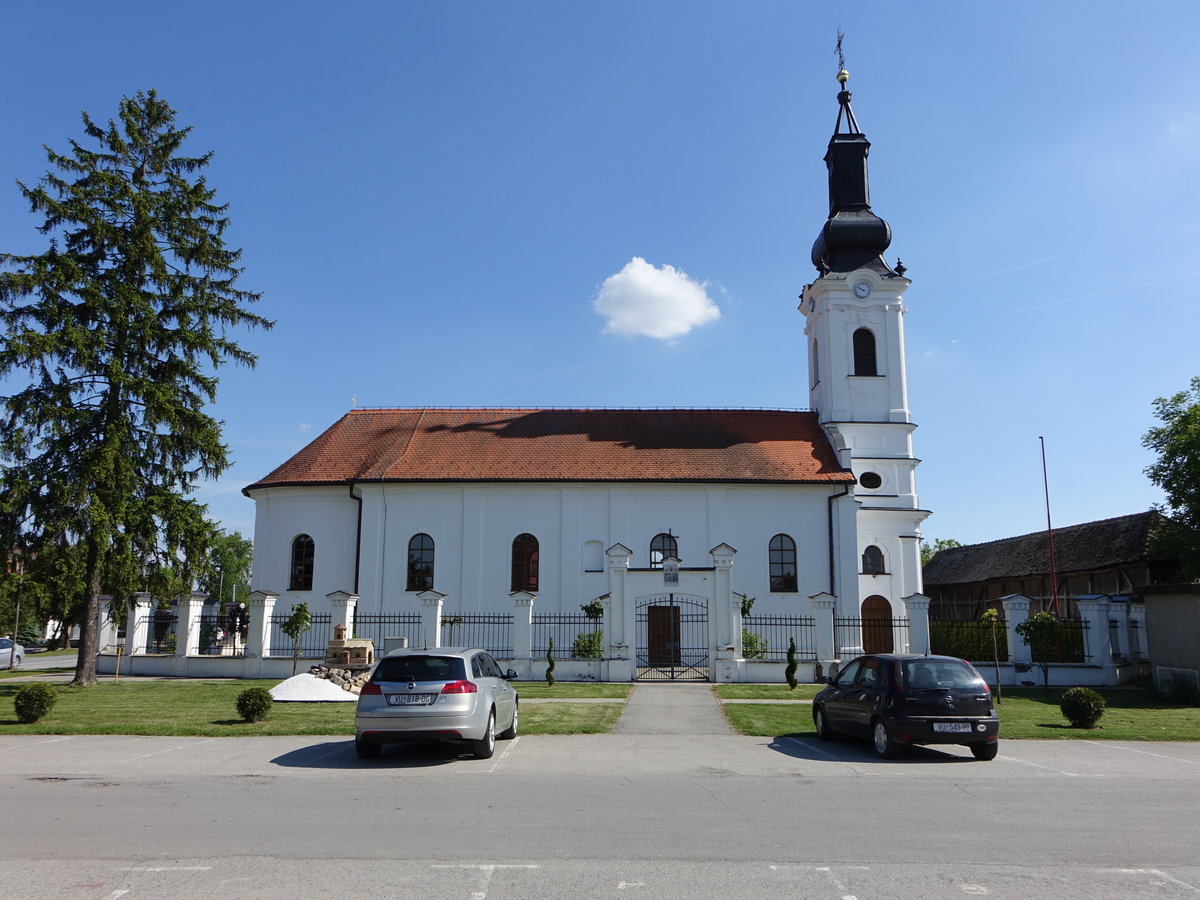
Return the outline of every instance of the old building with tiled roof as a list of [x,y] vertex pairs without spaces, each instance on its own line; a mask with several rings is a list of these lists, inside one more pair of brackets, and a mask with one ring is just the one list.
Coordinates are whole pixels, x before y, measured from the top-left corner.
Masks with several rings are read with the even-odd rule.
[[1057,597],[1060,614],[1072,617],[1078,598],[1105,595],[1121,598],[1135,595],[1139,587],[1170,579],[1178,563],[1155,550],[1153,536],[1161,515],[1151,511],[1053,529],[1054,562],[1052,570],[1049,532],[1042,531],[984,543],[945,549],[935,554],[924,568],[925,591],[931,599],[931,616],[948,619],[974,619],[1005,596],[1020,594],[1032,599],[1034,609],[1048,609]]
[[[869,206],[866,140],[854,116],[842,71],[836,128],[828,146],[829,210],[811,254],[818,277],[802,291],[803,332],[809,356],[807,386],[796,384],[798,401],[812,411],[689,409],[361,409],[350,411],[294,456],[244,490],[256,503],[254,588],[284,609],[302,600],[315,609],[353,597],[358,612],[401,616],[431,603],[449,621],[532,606],[537,614],[572,614],[593,600],[605,607],[604,677],[634,677],[644,661],[676,653],[681,640],[705,660],[690,670],[707,678],[740,653],[739,597],[755,598],[754,613],[796,617],[837,614],[855,636],[860,616],[879,621],[886,633],[921,591],[919,525],[927,514],[918,504],[905,364],[903,266],[884,261],[892,230]],[[691,631],[682,637],[652,624],[686,621]],[[686,603],[688,616],[661,614]],[[855,650],[860,638],[851,636],[841,647]]]

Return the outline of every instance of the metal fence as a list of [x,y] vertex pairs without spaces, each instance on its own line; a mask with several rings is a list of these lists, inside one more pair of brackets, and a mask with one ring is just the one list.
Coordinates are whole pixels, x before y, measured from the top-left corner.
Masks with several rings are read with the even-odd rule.
[[553,659],[602,659],[604,655],[604,619],[592,619],[585,615],[577,614],[532,614],[531,654],[535,658],[546,658],[551,651],[549,642],[553,641]]
[[[312,614],[310,630],[300,636],[300,659],[324,659],[332,631],[331,621],[332,617],[329,613]],[[282,626],[290,619],[290,615],[277,614],[270,617],[268,645],[264,655],[270,657],[292,657],[294,652],[294,642],[282,631]]]
[[1004,662],[1010,659],[1005,620],[1000,618],[994,628],[995,644],[993,646],[993,625],[977,619],[967,620],[930,620],[930,653],[954,656],[971,661],[993,661],[998,651],[998,658]]
[[197,653],[206,656],[244,656],[245,640],[237,631],[230,629],[227,615],[213,614],[197,616],[196,625],[198,632]]
[[1043,653],[1033,653],[1034,662],[1046,662],[1064,664],[1086,664],[1092,659],[1088,644],[1088,623],[1084,620],[1061,619],[1059,623],[1058,633],[1053,645]]
[[421,615],[417,613],[393,614],[369,614],[356,612],[353,622],[352,635],[358,639],[369,639],[373,641],[376,655],[383,655],[385,646],[385,638],[394,637],[407,637],[409,647],[421,647],[425,645],[425,640],[421,630]]
[[497,657],[510,658],[513,651],[513,614],[453,614],[442,617],[442,646],[451,647],[478,647]]
[[177,617],[175,613],[169,610],[156,610],[141,619],[145,626],[146,642],[144,653],[149,654],[174,654],[176,650],[176,627]]
[[767,615],[742,617],[743,656],[748,659],[757,659],[772,662],[786,662],[790,641],[794,639],[796,648],[796,659],[800,661],[813,661],[817,659],[814,618],[805,616]]
[[898,652],[908,647],[909,629],[909,620],[905,618],[839,618],[834,619],[835,653],[840,658],[845,658],[853,648],[860,648],[867,653],[883,653]]

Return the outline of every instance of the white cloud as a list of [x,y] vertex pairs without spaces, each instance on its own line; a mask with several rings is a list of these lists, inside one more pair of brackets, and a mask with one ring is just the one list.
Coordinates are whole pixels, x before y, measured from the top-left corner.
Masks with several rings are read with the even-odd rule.
[[301,433],[306,433],[312,430],[312,426],[310,423],[300,423],[297,430]]
[[707,293],[708,282],[696,282],[685,273],[667,264],[659,268],[639,257],[635,257],[617,273],[605,279],[593,304],[594,311],[608,318],[603,331],[626,336],[645,336],[669,341],[686,334],[696,327],[720,319],[720,310]]

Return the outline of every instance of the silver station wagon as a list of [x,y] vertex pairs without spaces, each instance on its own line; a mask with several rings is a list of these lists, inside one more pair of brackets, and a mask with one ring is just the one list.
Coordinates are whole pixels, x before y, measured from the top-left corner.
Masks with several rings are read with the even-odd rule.
[[510,682],[518,676],[514,669],[504,673],[489,653],[477,648],[398,649],[381,658],[360,693],[356,713],[355,751],[361,759],[378,757],[384,744],[433,740],[467,744],[476,758],[487,759],[493,755],[496,739],[515,739],[518,729],[518,694]]

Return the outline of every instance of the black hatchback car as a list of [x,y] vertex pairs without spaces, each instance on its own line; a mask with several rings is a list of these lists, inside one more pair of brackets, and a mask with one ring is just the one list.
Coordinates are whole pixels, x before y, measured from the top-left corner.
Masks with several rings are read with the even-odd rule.
[[900,654],[879,654],[859,657],[846,664],[837,675],[826,679],[827,685],[813,700],[813,718],[818,738],[829,741],[837,732],[871,739],[878,756],[893,759],[906,744],[958,744],[968,746],[977,760],[992,760],[998,753],[999,720],[994,711],[990,689],[980,674],[970,663],[955,657]]

